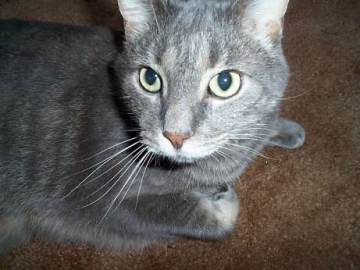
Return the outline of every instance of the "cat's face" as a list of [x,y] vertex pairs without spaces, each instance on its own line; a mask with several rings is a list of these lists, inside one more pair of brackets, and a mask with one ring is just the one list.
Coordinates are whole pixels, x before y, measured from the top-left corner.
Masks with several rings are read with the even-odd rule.
[[[234,4],[226,0],[223,6],[216,4],[201,5],[202,1],[192,0],[185,5],[168,3],[153,3],[151,10],[156,13],[156,17],[138,14],[142,25],[128,22],[126,50],[126,69],[122,75],[124,89],[140,127],[142,140],[155,153],[166,156],[180,162],[190,162],[232,150],[234,141],[245,140],[260,141],[270,133],[267,125],[276,111],[287,81],[287,67],[283,57],[279,41],[281,33],[266,33],[257,29],[256,21],[243,19],[251,16],[251,10],[241,3]],[[144,8],[143,12],[149,12],[143,2],[139,3],[137,9]],[[119,1],[120,7],[124,7],[126,1]],[[275,25],[277,20],[272,20]]]

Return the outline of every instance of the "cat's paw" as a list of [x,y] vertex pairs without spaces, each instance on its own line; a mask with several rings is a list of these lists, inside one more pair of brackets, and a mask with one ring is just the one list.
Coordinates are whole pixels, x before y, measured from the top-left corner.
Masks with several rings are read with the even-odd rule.
[[280,117],[277,127],[276,133],[271,137],[269,143],[267,143],[271,146],[277,146],[288,149],[295,149],[300,147],[304,144],[305,140],[305,131],[303,127],[299,124],[293,121],[288,120]]
[[199,198],[198,208],[201,218],[204,231],[206,238],[213,238],[215,239],[224,237],[234,229],[237,219],[239,211],[239,202],[236,194],[233,188],[228,186],[224,186],[224,187],[211,194],[198,193],[196,196]]

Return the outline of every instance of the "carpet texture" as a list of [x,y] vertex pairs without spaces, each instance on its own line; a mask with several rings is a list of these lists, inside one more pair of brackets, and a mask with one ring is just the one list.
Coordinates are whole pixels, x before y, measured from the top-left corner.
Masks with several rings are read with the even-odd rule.
[[[313,0],[292,0],[285,22],[286,34],[284,41],[285,52],[288,58],[292,74],[282,114],[303,124],[307,132],[307,140],[304,147],[295,151],[287,151],[275,148],[267,149],[264,154],[270,158],[258,158],[236,186],[242,208],[236,230],[230,238],[220,242],[206,242],[183,240],[176,243],[150,248],[139,253],[125,254],[111,253],[84,246],[68,245],[53,245],[42,243],[31,243],[0,259],[0,269],[174,269],[360,269],[360,52],[360,0],[317,1]],[[116,9],[116,1],[108,0],[61,0],[0,0],[0,18],[19,18],[52,21],[75,24],[107,25],[116,28],[121,27],[121,20]]]

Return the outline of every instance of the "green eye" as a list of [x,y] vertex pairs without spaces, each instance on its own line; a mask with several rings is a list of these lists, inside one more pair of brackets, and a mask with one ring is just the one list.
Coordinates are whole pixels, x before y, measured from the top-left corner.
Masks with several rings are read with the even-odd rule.
[[148,67],[145,67],[140,69],[139,79],[141,85],[146,91],[154,93],[159,92],[162,88],[162,84],[161,77],[152,69]]
[[240,74],[236,72],[232,71],[223,71],[217,75],[210,81],[209,86],[209,91],[214,95],[220,98],[229,98],[235,95],[239,92],[242,83]]

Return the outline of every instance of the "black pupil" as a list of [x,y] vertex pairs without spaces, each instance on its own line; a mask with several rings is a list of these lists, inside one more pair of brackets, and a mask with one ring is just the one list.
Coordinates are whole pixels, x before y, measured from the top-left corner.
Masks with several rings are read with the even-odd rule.
[[224,91],[228,90],[230,87],[232,83],[232,78],[229,72],[228,71],[224,71],[220,73],[218,77],[218,84],[220,88]]
[[153,70],[149,68],[146,70],[145,77],[146,81],[149,85],[153,85],[156,82],[157,78],[157,73]]

